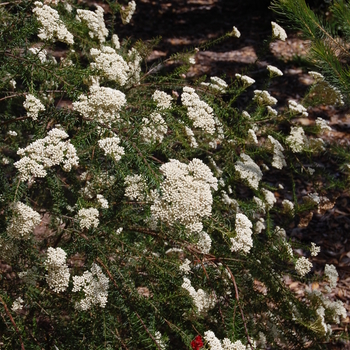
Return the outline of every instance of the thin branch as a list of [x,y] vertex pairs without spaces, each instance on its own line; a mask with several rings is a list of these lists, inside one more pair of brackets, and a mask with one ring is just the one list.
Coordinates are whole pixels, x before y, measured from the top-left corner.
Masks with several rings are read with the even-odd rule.
[[12,95],[6,96],[2,98],[0,98],[0,102],[1,101],[11,98],[19,96],[22,96],[22,94],[16,94]]
[[0,295],[0,300],[2,303],[5,309],[6,314],[7,314],[11,321],[11,322],[13,325],[17,334],[18,334],[19,340],[21,344],[21,349],[24,350],[25,350],[22,338],[18,328],[10,312],[9,311],[7,306],[2,297]]
[[235,291],[235,295],[240,311],[242,319],[244,326],[247,339],[248,343],[250,346],[252,350],[254,349],[249,336],[247,326],[245,320],[244,314],[241,306],[239,301],[239,297],[238,288],[236,283],[235,278],[230,269],[226,264],[225,266],[229,272],[234,285]]
[[118,290],[119,290],[119,286],[116,283],[110,271],[109,270],[99,257],[97,257],[96,260],[100,265],[102,265],[109,277],[112,281],[114,285],[117,289]]
[[20,117],[5,121],[0,124],[3,125],[4,125],[12,123],[20,120],[24,120],[30,118],[29,116],[24,116],[26,117]]
[[157,341],[156,340],[153,336],[149,331],[148,329],[141,318],[138,314],[139,313],[135,312],[136,315],[140,321],[146,331],[155,343],[158,349],[161,350],[161,348]]

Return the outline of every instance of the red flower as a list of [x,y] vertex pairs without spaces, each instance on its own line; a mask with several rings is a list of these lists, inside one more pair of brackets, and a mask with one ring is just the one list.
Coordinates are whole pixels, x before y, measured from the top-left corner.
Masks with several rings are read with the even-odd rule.
[[203,348],[203,343],[202,339],[200,335],[197,335],[193,341],[191,342],[191,346],[193,350],[199,350],[202,346]]

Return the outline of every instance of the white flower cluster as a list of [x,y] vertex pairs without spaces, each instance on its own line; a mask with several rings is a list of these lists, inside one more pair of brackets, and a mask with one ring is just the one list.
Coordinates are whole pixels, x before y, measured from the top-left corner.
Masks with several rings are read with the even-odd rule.
[[200,289],[196,291],[194,287],[191,285],[191,281],[188,278],[184,277],[183,280],[184,281],[181,287],[188,291],[190,295],[193,299],[193,301],[197,309],[198,314],[202,314],[206,312],[215,306],[215,298],[213,294],[209,295],[204,290]]
[[8,131],[8,135],[9,135],[14,137],[18,135],[16,131],[10,130]]
[[265,189],[263,189],[261,190],[264,196],[265,202],[265,206],[266,210],[270,210],[276,202],[275,194],[270,191]]
[[24,301],[21,297],[18,297],[13,303],[11,309],[14,312],[16,312],[23,309],[23,305]]
[[241,251],[244,253],[248,253],[253,246],[252,233],[252,228],[253,226],[250,220],[242,213],[237,213],[235,221],[235,229],[236,235],[234,238],[230,238],[231,244],[232,244],[230,250],[233,252]]
[[154,100],[157,104],[157,108],[160,109],[167,109],[171,107],[171,102],[173,99],[173,97],[163,91],[156,90],[153,94],[152,96],[153,102]]
[[120,118],[119,112],[126,103],[126,99],[125,94],[118,90],[113,89],[108,87],[101,87],[97,85],[92,85],[90,88],[90,93],[88,96],[84,95],[80,95],[77,102],[73,102],[73,109],[77,111],[87,118],[92,119],[110,126]]
[[199,147],[198,146],[198,144],[194,136],[193,130],[186,126],[185,127],[185,132],[189,139],[190,143],[190,147],[195,148]]
[[276,76],[283,76],[283,72],[281,70],[274,66],[270,65],[268,65],[267,68],[269,70],[270,74],[271,77]]
[[294,203],[286,199],[285,198],[282,202],[282,204],[284,212],[289,213],[293,215],[294,215]]
[[211,246],[212,241],[208,233],[202,231],[198,233],[198,237],[199,239],[196,245],[199,250],[204,254],[209,254],[209,253]]
[[333,129],[327,124],[329,123],[325,120],[319,117],[315,120],[316,127],[320,128],[321,132],[326,131],[326,130],[330,131]]
[[193,126],[201,129],[209,134],[214,134],[215,130],[215,122],[213,113],[213,109],[206,103],[200,100],[199,96],[196,94],[194,89],[190,87],[184,87],[181,97],[182,104],[187,107],[188,116],[193,122]]
[[311,256],[317,256],[319,253],[321,249],[319,246],[315,246],[317,245],[313,242],[312,241],[310,250]]
[[75,308],[78,310],[88,310],[94,305],[98,305],[102,308],[104,308],[107,302],[109,283],[109,279],[103,273],[101,269],[97,264],[93,263],[90,271],[85,271],[82,276],[73,276],[73,292],[79,292],[82,290],[85,294],[85,298],[75,304]]
[[122,23],[124,24],[128,24],[130,21],[136,9],[136,4],[133,0],[129,2],[126,8],[123,7],[121,11],[121,15]]
[[120,49],[120,43],[119,38],[117,34],[113,34],[111,40],[111,42],[115,49]]
[[97,209],[95,208],[90,208],[86,209],[84,208],[79,210],[78,214],[79,224],[81,229],[85,229],[83,228],[90,229],[90,227],[92,227],[97,228],[99,224],[99,218],[98,220],[99,213]]
[[304,276],[310,272],[313,265],[308,259],[304,257],[299,257],[301,258],[298,258],[295,264],[295,269],[299,275],[303,277]]
[[68,266],[66,263],[66,258],[67,254],[63,249],[59,248],[55,248],[49,247],[47,251],[47,257],[44,264],[48,272],[46,279],[49,285],[50,289],[56,292],[62,292],[66,290],[69,284],[70,274]]
[[37,1],[33,4],[36,6],[33,10],[33,12],[36,16],[42,27],[39,30],[38,37],[43,40],[50,40],[55,41],[56,37],[60,41],[64,42],[71,45],[74,44],[74,40],[73,36],[67,29],[63,22],[60,20],[58,12],[54,9],[47,5],[44,5],[41,1]]
[[288,103],[289,109],[292,113],[297,114],[302,114],[302,116],[306,117],[308,116],[307,109],[300,104],[295,101],[291,100],[289,100]]
[[211,83],[206,82],[202,82],[201,85],[207,86],[214,89],[219,91],[223,93],[226,89],[228,86],[226,82],[222,79],[218,77],[214,76],[209,79],[211,79]]
[[128,83],[131,84],[135,83],[139,83],[140,80],[141,68],[142,57],[141,56],[135,48],[133,48],[128,51],[128,65],[129,69],[128,76]]
[[191,268],[190,266],[191,262],[190,260],[186,258],[184,262],[179,266],[179,270],[184,274],[189,274],[190,270],[191,272]]
[[125,196],[132,200],[140,201],[145,199],[147,187],[145,180],[142,175],[127,175],[124,180],[124,183],[126,187],[125,192]]
[[103,149],[106,156],[107,155],[111,155],[117,163],[121,158],[121,156],[125,154],[124,148],[121,146],[119,146],[120,141],[119,137],[115,136],[113,137],[105,138],[98,141],[99,147]]
[[328,333],[326,332],[331,332],[331,329],[329,329],[330,326],[326,324],[325,319],[325,308],[323,306],[319,306],[317,310],[316,309],[316,313],[319,317],[318,322],[319,320],[320,325],[322,328],[323,334],[325,335]]
[[260,105],[267,105],[271,106],[276,104],[277,103],[277,99],[271,96],[268,91],[264,90],[254,90],[254,96],[253,100],[257,102]]
[[273,160],[271,164],[274,167],[278,169],[282,169],[286,164],[285,158],[283,153],[284,149],[280,142],[275,139],[270,135],[268,137],[268,144],[271,145],[274,154],[273,155]]
[[165,350],[167,348],[166,343],[162,338],[162,334],[158,331],[156,331],[154,337],[157,343],[159,349],[161,350]]
[[77,156],[75,147],[68,141],[62,141],[70,136],[63,130],[55,128],[48,132],[48,136],[44,138],[35,141],[23,149],[18,149],[17,154],[23,157],[20,160],[14,163],[14,165],[20,173],[20,177],[21,181],[33,181],[33,178],[38,177],[44,177],[48,174],[45,169],[62,164],[63,170],[69,172],[73,166],[78,166],[79,159]]
[[290,135],[286,138],[286,142],[289,146],[292,149],[293,153],[298,153],[302,152],[303,148],[304,148],[307,141],[304,130],[302,127],[292,127],[291,130]]
[[262,231],[266,229],[266,224],[264,218],[260,218],[255,224],[255,228],[254,231],[256,234],[260,234]]
[[277,116],[278,114],[277,110],[273,109],[271,106],[267,106],[268,115],[271,116]]
[[204,331],[204,338],[208,344],[209,346],[209,350],[244,350],[248,349],[240,340],[236,341],[233,344],[228,338],[224,338],[221,343],[221,341],[216,337],[214,332],[210,331],[206,331],[205,333]]
[[259,183],[262,178],[263,174],[259,167],[252,159],[252,158],[244,153],[241,153],[240,157],[241,157],[242,161],[237,161],[235,164],[235,169],[238,173],[241,179],[247,181],[248,185],[254,189],[258,189]]
[[255,80],[249,77],[250,76],[243,75],[243,76],[240,74],[236,73],[235,76],[237,78],[242,82],[244,87],[246,88],[250,86],[255,83]]
[[44,49],[43,49],[37,47],[33,47],[28,49],[28,51],[32,53],[38,57],[41,63],[46,63],[47,61],[47,51]]
[[79,21],[84,21],[87,25],[90,30],[89,35],[92,38],[97,38],[100,43],[104,43],[108,34],[108,29],[106,28],[103,15],[104,11],[102,7],[98,5],[94,5],[96,6],[96,11],[94,12],[88,10],[84,10],[78,9],[76,19]]
[[247,141],[253,143],[258,144],[258,140],[254,130],[253,129],[249,129],[248,132],[248,134]]
[[153,190],[152,195],[155,203],[151,206],[152,218],[159,219],[172,225],[177,221],[181,224],[185,225],[188,229],[199,233],[202,229],[201,218],[210,216],[212,207],[213,200],[211,192],[211,188],[217,191],[217,180],[213,175],[209,167],[200,160],[195,158],[187,165],[176,160],[172,159],[167,163],[163,164],[160,169],[165,178],[160,187],[161,195]]
[[272,21],[271,22],[272,28],[272,32],[273,38],[279,39],[283,41],[287,38],[287,35],[284,29],[276,23]]
[[16,90],[16,84],[17,84],[15,80],[13,79],[12,78],[9,82],[10,87],[14,90],[15,88]]
[[242,35],[241,34],[238,29],[234,26],[233,25],[232,34],[233,36],[238,38]]
[[26,99],[23,104],[24,108],[28,111],[27,112],[28,117],[30,117],[34,120],[37,120],[39,112],[45,110],[45,106],[41,103],[41,101],[31,94],[27,94],[26,97]]
[[96,195],[98,196],[96,196],[99,203],[101,207],[101,208],[106,209],[110,208],[109,207],[109,203],[108,202],[103,195],[99,194]]
[[96,70],[101,71],[108,80],[117,81],[121,86],[125,85],[129,77],[130,68],[128,64],[121,55],[118,54],[114,48],[107,46],[101,46],[101,49],[91,48],[90,53],[94,60],[90,65],[92,69]]
[[40,214],[35,211],[31,208],[21,202],[16,202],[13,206],[13,216],[10,221],[9,225],[7,227],[7,232],[10,237],[17,239],[30,239],[29,235],[33,232],[35,226],[40,224],[41,220]]
[[338,274],[338,273],[335,266],[331,264],[326,264],[324,273],[329,282],[330,286],[331,289],[335,288],[337,284]]
[[164,136],[167,132],[167,126],[164,120],[160,114],[154,112],[150,115],[149,119],[147,118],[143,118],[142,121],[142,128],[140,132],[140,134],[146,143],[157,142],[161,143],[164,137]]
[[337,300],[338,301],[333,301],[329,299],[318,290],[314,290],[308,294],[312,297],[316,297],[322,304],[325,309],[327,309],[328,313],[332,317],[332,321],[338,324],[340,323],[341,319],[345,320],[347,317],[347,311],[342,302],[343,301]]
[[320,82],[324,81],[325,78],[324,77],[321,73],[314,71],[309,71],[308,73],[315,81],[316,82]]

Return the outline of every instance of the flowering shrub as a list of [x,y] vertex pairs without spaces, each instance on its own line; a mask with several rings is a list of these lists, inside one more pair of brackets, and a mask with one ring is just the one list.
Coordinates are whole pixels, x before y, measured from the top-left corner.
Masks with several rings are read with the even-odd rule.
[[[308,117],[307,106],[293,100],[279,111],[271,107],[279,101],[267,91],[255,89],[257,82],[247,75],[238,74],[231,80],[220,77],[190,81],[183,78],[194,58],[187,53],[176,57],[184,64],[164,77],[141,67],[149,49],[146,44],[119,37],[111,31],[114,21],[130,22],[136,7],[135,1],[110,7],[113,15],[107,26],[103,8],[87,9],[78,1],[24,1],[1,2],[2,20],[0,42],[1,126],[0,227],[1,262],[14,272],[10,275],[0,270],[1,347],[8,349],[54,348],[59,349],[103,348],[144,349],[227,349],[266,348],[267,344],[289,349],[329,340],[332,324],[339,323],[347,316],[343,304],[329,299],[329,292],[336,287],[338,273],[333,265],[326,265],[325,278],[329,283],[324,290],[310,291],[302,301],[284,283],[283,276],[304,280],[312,279],[312,261],[294,251],[301,246],[288,240],[285,230],[293,218],[306,210],[316,210],[321,201],[316,181],[307,201],[300,201],[293,192],[296,178],[307,178],[319,169],[304,168],[329,147],[318,135],[331,129],[324,120],[317,120],[314,129],[299,125],[296,116]],[[287,34],[278,24],[272,23],[271,40],[285,40]],[[266,70],[266,82],[284,74],[279,68],[269,65]],[[246,110],[239,109],[234,102],[238,95],[250,96]],[[271,179],[287,173],[290,180],[280,185]],[[303,249],[315,257],[321,249],[313,244]],[[314,71],[315,85],[326,83]],[[238,28],[226,36],[240,37]],[[59,62],[54,50],[62,48]],[[282,188],[289,198],[281,199]]]

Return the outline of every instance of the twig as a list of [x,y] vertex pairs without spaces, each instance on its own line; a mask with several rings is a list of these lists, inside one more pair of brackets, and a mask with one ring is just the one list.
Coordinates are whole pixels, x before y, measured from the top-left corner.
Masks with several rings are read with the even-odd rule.
[[246,323],[245,320],[244,314],[239,301],[239,295],[237,286],[234,275],[233,275],[231,270],[230,269],[226,264],[225,266],[229,272],[234,285],[235,291],[235,295],[240,311],[242,319],[244,326],[247,339],[248,343],[250,346],[252,350],[254,349],[249,336]]
[[0,124],[3,125],[4,125],[12,123],[20,120],[24,120],[29,118],[29,116],[23,116],[25,117],[20,117],[5,121]]
[[158,349],[161,350],[161,348],[156,340],[153,336],[149,331],[139,315],[137,314],[139,313],[135,312],[136,315],[145,329],[146,331],[155,343]]
[[116,334],[118,339],[122,345],[124,349],[128,350],[128,348],[124,342],[123,342],[121,337],[116,327],[115,332]]
[[96,260],[99,264],[103,266],[103,267],[106,271],[109,277],[112,281],[115,287],[119,290],[119,288],[114,279],[108,268],[106,266],[101,260],[98,256],[96,259]]
[[0,295],[0,300],[2,303],[5,309],[6,314],[7,314],[11,321],[14,327],[16,332],[18,335],[21,345],[21,349],[24,350],[25,350],[22,338],[18,328],[11,314],[8,309],[8,308],[2,297]]
[[21,94],[16,94],[12,95],[6,96],[2,98],[0,98],[0,102],[1,101],[11,98],[19,96],[21,96]]

